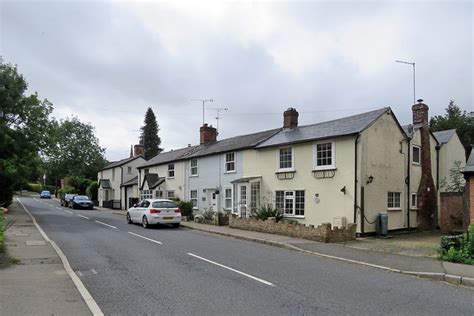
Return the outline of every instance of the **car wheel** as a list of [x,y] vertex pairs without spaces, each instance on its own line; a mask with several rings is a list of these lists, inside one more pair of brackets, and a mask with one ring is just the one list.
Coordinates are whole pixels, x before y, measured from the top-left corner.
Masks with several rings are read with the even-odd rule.
[[180,223],[176,223],[172,224],[173,227],[178,228],[180,227]]
[[132,224],[132,221],[129,213],[128,212],[126,218],[127,216],[127,222],[128,224]]
[[146,216],[143,216],[142,221],[142,226],[145,228],[149,228],[149,224]]

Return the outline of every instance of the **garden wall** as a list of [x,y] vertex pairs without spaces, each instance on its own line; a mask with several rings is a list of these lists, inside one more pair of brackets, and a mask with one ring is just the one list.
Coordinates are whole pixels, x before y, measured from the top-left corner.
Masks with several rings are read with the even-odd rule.
[[463,229],[463,226],[467,226],[463,222],[464,215],[463,208],[464,210],[463,197],[462,193],[448,193],[442,192],[440,195],[440,228],[443,233],[450,233],[454,231],[458,231]]
[[335,227],[333,230],[330,223],[325,223],[315,227],[312,225],[306,226],[303,224],[292,224],[278,223],[273,219],[269,219],[265,221],[251,219],[231,218],[229,220],[229,227],[238,229],[262,232],[282,235],[328,243],[333,242],[338,242],[354,240],[356,236],[356,224],[348,224],[346,228],[339,228]]

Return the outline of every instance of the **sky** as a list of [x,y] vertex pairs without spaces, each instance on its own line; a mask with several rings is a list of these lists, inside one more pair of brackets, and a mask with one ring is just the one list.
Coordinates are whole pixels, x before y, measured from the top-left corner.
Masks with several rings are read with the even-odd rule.
[[199,144],[199,128],[203,122],[202,103],[195,99],[213,99],[205,104],[205,123],[217,126],[216,109],[228,108],[220,112],[218,139],[281,127],[283,123],[283,111],[292,106],[299,111],[299,125],[311,124],[391,106],[401,124],[410,124],[413,99],[413,66],[394,62],[399,60],[416,63],[416,99],[422,98],[430,108],[430,116],[443,115],[450,100],[454,100],[462,109],[473,112],[473,19],[474,7],[472,1],[378,1],[360,2],[322,1],[236,2],[174,1],[170,2],[100,1],[20,1],[0,0],[0,54],[5,62],[16,64],[29,84],[29,93],[36,92],[53,103],[53,116],[59,120],[74,116],[93,125],[101,146],[106,148],[106,158],[111,161],[129,157],[130,145],[137,143],[146,110],[150,106],[156,115],[163,149],[168,150]]

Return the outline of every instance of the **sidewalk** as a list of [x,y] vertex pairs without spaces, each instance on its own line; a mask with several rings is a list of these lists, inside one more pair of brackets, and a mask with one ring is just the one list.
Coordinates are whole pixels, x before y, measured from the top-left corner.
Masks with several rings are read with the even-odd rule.
[[217,226],[202,224],[191,222],[181,222],[182,226],[207,232],[244,240],[253,241],[276,246],[299,251],[329,258],[373,267],[397,273],[407,274],[430,279],[445,281],[456,284],[461,284],[467,286],[474,286],[474,266],[465,265],[439,261],[433,258],[412,256],[354,248],[332,243],[323,243],[307,240],[278,235],[229,228],[228,226]]
[[19,259],[19,263],[0,270],[0,315],[92,315],[91,311],[66,270],[60,257],[49,240],[42,235],[35,225],[32,219],[25,211],[19,203],[15,201],[10,207],[5,219],[5,230],[6,246],[8,255]]

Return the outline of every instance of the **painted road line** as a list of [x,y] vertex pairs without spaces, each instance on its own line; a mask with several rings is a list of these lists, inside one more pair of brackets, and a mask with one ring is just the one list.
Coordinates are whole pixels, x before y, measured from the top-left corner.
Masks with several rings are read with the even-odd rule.
[[76,214],[77,216],[85,219],[89,219],[91,218],[78,214]]
[[68,213],[73,214],[73,212],[68,210],[63,210]]
[[97,220],[95,220],[95,222],[100,224],[103,225],[116,229],[118,228],[114,226]]
[[135,233],[129,231],[128,233],[137,237],[143,238],[144,239],[158,244],[162,244],[162,242],[155,240],[149,238]]
[[36,221],[34,217],[17,197],[17,200],[32,220],[34,224],[44,239],[50,243],[60,258],[67,273],[80,293],[89,308],[91,312],[94,316],[102,316],[104,315],[100,308],[82,282],[74,272],[71,267],[67,258],[62,251],[53,240],[50,239]]
[[213,261],[207,259],[196,255],[191,253],[186,253],[189,255],[196,258],[204,261],[218,266],[231,271],[239,274],[259,282],[270,286],[276,286],[272,283],[251,275],[232,268],[226,266]]

